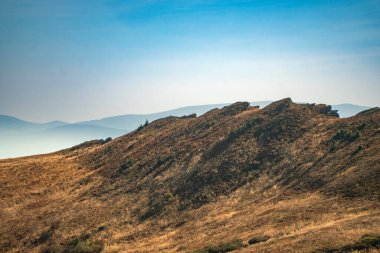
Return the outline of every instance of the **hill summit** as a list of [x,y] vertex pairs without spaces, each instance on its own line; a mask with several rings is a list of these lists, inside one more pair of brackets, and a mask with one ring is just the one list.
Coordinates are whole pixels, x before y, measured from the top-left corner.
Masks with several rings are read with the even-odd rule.
[[331,106],[318,104],[298,104],[287,98],[272,103],[263,109],[245,102],[238,102],[220,109],[211,110],[201,116],[191,115],[180,117],[170,116],[156,120],[128,134],[110,141],[92,141],[64,150],[46,155],[0,160],[0,248],[5,251],[60,252],[226,252],[235,250],[241,252],[351,252],[343,249],[362,250],[374,250],[379,247],[380,219],[379,193],[380,171],[380,108],[375,108],[362,112],[352,118],[341,119]]

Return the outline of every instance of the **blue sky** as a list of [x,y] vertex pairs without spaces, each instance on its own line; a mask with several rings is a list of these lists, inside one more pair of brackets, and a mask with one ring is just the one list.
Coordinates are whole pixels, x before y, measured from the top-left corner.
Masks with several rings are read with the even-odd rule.
[[185,1],[171,1],[141,0],[137,1],[43,0],[0,0],[0,113],[12,115],[34,121],[47,121],[57,119],[69,121],[76,121],[129,113],[148,113],[190,105],[242,101],[274,100],[289,97],[296,101],[334,104],[347,102],[372,106],[380,106],[380,0],[342,1]]

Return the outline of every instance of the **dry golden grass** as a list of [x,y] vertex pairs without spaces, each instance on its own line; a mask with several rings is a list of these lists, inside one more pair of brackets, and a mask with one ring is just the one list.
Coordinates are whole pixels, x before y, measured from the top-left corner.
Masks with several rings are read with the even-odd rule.
[[[266,111],[253,108],[244,109],[244,103],[222,110],[214,110],[199,118],[166,118],[150,124],[142,131],[129,134],[106,144],[89,143],[73,149],[46,155],[0,160],[0,252],[40,252],[46,249],[58,249],[74,239],[86,234],[92,241],[101,240],[104,244],[104,252],[190,252],[211,245],[218,245],[238,239],[246,243],[252,238],[258,236],[270,236],[269,240],[241,248],[237,252],[308,252],[325,247],[337,247],[355,242],[365,234],[380,234],[380,211],[378,179],[380,157],[379,118],[378,114],[346,120],[342,120],[317,114],[311,109],[284,101],[291,108],[282,112],[283,104],[275,104]],[[340,147],[332,152],[330,140],[337,130],[343,127],[354,129],[364,120],[369,125],[353,143],[340,142]],[[359,145],[365,148],[361,153],[352,155]],[[163,199],[156,209],[154,200],[159,198]],[[152,209],[154,215],[141,218]],[[368,252],[378,252],[374,249]]]
[[[179,228],[171,228],[124,246],[121,242],[118,246],[118,250],[132,252],[175,252],[179,250],[191,250],[198,249],[210,244],[218,244],[236,239],[240,239],[246,242],[254,236],[267,235],[271,237],[269,241],[244,248],[240,252],[308,252],[316,248],[316,245],[325,246],[335,246],[355,241],[364,234],[373,233],[380,233],[380,217],[379,206],[368,203],[347,203],[334,199],[328,199],[319,195],[303,195],[288,200],[259,203],[240,202],[238,196],[234,196],[216,203],[204,206],[198,210],[189,213],[189,221]],[[120,238],[128,236],[133,231],[120,231],[116,236]],[[110,249],[116,246],[110,244]],[[325,205],[331,205],[330,209]]]
[[[73,169],[76,165],[57,162],[58,157],[50,157],[57,164],[46,171],[42,179],[25,182],[26,177],[21,176],[17,170],[12,182],[16,185],[21,185],[19,190],[13,191],[12,198],[7,197],[7,203],[1,202],[1,240],[2,246],[12,240],[16,245],[20,243],[17,237],[12,237],[18,235],[27,242],[41,234],[55,220],[62,222],[57,240],[63,240],[80,234],[84,230],[89,230],[106,223],[110,228],[98,237],[106,241],[105,252],[171,252],[195,250],[210,244],[218,244],[238,238],[246,242],[252,237],[258,235],[267,235],[271,237],[269,241],[243,248],[240,252],[309,252],[319,246],[337,246],[357,240],[364,234],[373,233],[380,233],[380,209],[378,203],[359,201],[345,201],[335,198],[328,198],[318,194],[302,194],[283,199],[269,193],[260,201],[254,198],[250,201],[250,189],[242,189],[229,196],[195,210],[191,210],[184,215],[186,222],[178,228],[169,226],[174,221],[162,219],[159,221],[128,225],[128,219],[134,220],[127,214],[121,218],[116,219],[111,215],[121,207],[117,204],[111,207],[107,202],[92,200],[79,203],[77,198],[83,189],[75,189],[73,182],[77,182],[86,177],[90,172],[83,169]],[[13,252],[22,251],[23,247],[19,246],[8,251]],[[39,192],[44,192],[44,198],[33,197]],[[39,252],[43,247],[35,247],[29,252]],[[6,168],[1,165],[2,177]],[[70,174],[71,181],[64,179]],[[35,160],[31,159],[32,164],[36,164]],[[22,174],[29,174],[26,169]],[[18,182],[21,177],[23,185]],[[122,219],[126,224],[120,225]],[[97,184],[96,179],[92,184]],[[43,183],[52,180],[47,184]]]

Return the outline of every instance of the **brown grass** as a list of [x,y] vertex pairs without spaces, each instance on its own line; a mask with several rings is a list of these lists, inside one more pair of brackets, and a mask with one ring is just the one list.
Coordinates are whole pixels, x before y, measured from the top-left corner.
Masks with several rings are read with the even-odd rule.
[[[189,252],[199,250],[211,245],[222,245],[239,239],[247,245],[238,252],[306,252],[325,247],[338,247],[355,242],[365,234],[380,234],[380,210],[378,181],[379,175],[379,118],[378,114],[343,120],[315,114],[314,109],[291,103],[285,112],[281,103],[272,106],[269,111],[250,108],[242,111],[241,105],[227,109],[212,111],[199,118],[165,118],[152,123],[139,132],[135,132],[104,144],[94,143],[52,154],[5,160],[0,160],[0,252],[40,252],[46,249],[57,249],[67,246],[76,238],[84,238],[83,247],[104,243],[104,252]],[[363,121],[373,122],[360,132],[359,138],[351,142],[339,142],[337,151],[330,152],[331,139],[341,127],[355,129]],[[269,240],[248,246],[249,238],[269,236]],[[142,220],[143,214],[152,209],[151,203],[155,203],[154,215]],[[129,161],[134,161],[121,170],[121,165]],[[354,152],[360,144],[363,148],[358,154]],[[156,203],[154,198],[162,198],[164,203]]]

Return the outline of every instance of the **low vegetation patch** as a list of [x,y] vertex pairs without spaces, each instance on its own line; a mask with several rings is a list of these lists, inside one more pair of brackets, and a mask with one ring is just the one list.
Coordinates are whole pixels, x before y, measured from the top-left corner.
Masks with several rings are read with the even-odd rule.
[[356,155],[362,151],[363,151],[363,147],[360,145],[361,146],[357,146],[359,147],[353,152],[351,156],[355,156]]
[[38,238],[33,241],[33,245],[36,246],[40,244],[42,244],[48,241],[52,236],[54,232],[57,228],[58,227],[57,224],[53,224],[48,230],[43,232]]
[[380,249],[380,235],[364,235],[363,237],[356,242],[352,244],[350,244],[344,245],[340,247],[326,248],[318,249],[312,252],[313,253],[346,253],[358,251],[366,251],[372,249]]
[[100,144],[105,144],[113,140],[111,139],[113,138],[109,137],[105,139],[101,139],[100,142]]
[[62,245],[52,245],[41,252],[46,253],[97,253],[102,252],[104,248],[104,244],[102,241],[98,240],[92,240],[90,234],[83,234],[81,235],[73,238],[66,243]]
[[122,172],[126,171],[129,167],[131,167],[134,163],[133,159],[129,159],[125,161],[120,165],[119,171]]
[[80,238],[75,238],[69,242],[64,251],[64,252],[81,253],[93,253],[102,252],[104,247],[104,243],[98,240],[94,241],[88,238],[84,238],[78,237]]
[[52,244],[47,248],[41,251],[44,253],[99,253],[103,251],[104,247],[104,243],[100,240],[95,240],[91,239],[91,237],[94,233],[102,231],[107,228],[103,227],[99,227],[97,230],[90,234],[85,233],[75,237],[71,238],[70,240],[63,244]]
[[137,129],[137,131],[141,131],[142,130],[147,126],[149,125],[149,121],[147,119],[144,124],[140,124],[140,125]]
[[367,127],[367,123],[366,122],[362,122],[358,127],[357,129],[360,130],[362,130]]
[[249,243],[250,245],[262,242],[264,242],[270,239],[270,237],[265,235],[263,236],[257,236],[252,238],[248,241],[248,245]]
[[179,200],[178,196],[174,195],[168,190],[163,189],[165,190],[158,191],[152,194],[149,201],[147,210],[146,211],[140,218],[141,222],[152,217],[165,213],[167,214],[174,213],[178,210],[179,206]]
[[[330,152],[332,152],[336,150],[340,147],[341,147],[340,143],[344,142],[348,142],[349,143],[354,141],[360,137],[359,132],[355,131],[351,131],[344,129],[339,129],[331,139],[330,141],[331,145],[330,148]],[[358,150],[357,152],[352,155],[354,155],[361,151],[362,150]]]
[[342,141],[348,141],[350,142],[355,140],[359,137],[359,133],[358,132],[354,132],[343,129],[341,129],[334,135],[332,139],[337,141],[341,140]]
[[242,248],[246,246],[241,240],[234,240],[230,242],[217,245],[209,246],[202,249],[197,250],[192,253],[223,253],[233,251]]

